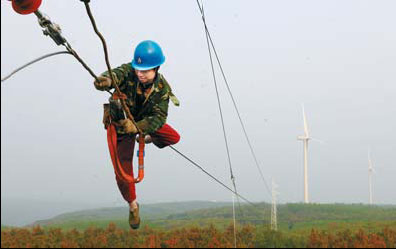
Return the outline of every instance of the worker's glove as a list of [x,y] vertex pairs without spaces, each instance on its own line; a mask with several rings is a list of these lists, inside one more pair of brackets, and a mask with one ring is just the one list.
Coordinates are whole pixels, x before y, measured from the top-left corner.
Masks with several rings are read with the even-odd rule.
[[108,90],[110,88],[112,84],[111,83],[111,79],[107,77],[99,76],[98,77],[98,81],[95,80],[94,85],[96,89],[101,91]]
[[129,119],[122,119],[124,120],[120,120],[119,123],[122,127],[124,132],[127,133],[129,133],[136,134],[138,131],[136,127],[133,122]]

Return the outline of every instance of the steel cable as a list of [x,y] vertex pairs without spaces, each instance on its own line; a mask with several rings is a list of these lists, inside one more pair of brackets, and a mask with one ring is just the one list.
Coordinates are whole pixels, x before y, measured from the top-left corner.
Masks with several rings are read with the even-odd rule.
[[29,66],[46,58],[48,58],[56,55],[63,54],[68,54],[73,55],[71,52],[67,51],[58,51],[60,52],[56,52],[44,55],[33,60],[16,69],[10,73],[10,74],[5,77],[1,79],[1,82],[5,81],[18,72],[23,69]]
[[246,139],[258,170],[262,180],[264,183],[267,191],[270,196],[271,192],[269,187],[260,167],[258,162],[257,157],[254,151],[245,127],[245,126],[243,122],[238,108],[236,102],[229,85],[220,60],[218,54],[206,23],[202,6],[199,4],[198,0],[196,0],[201,13],[203,22],[211,45],[212,47],[217,61],[224,80],[228,91],[232,100],[233,104],[238,116],[241,125]]
[[225,184],[219,180],[214,176],[207,171],[197,163],[185,155],[174,147],[173,146],[169,146],[170,148],[187,160],[202,171],[211,178],[218,183],[228,190],[248,203],[253,206],[256,207],[256,206],[257,205],[250,201],[249,200],[233,190]]

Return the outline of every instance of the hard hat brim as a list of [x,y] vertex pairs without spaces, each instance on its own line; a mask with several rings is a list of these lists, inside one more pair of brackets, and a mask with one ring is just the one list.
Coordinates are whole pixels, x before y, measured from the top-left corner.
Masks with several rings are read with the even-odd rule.
[[137,62],[133,59],[131,63],[132,68],[136,69],[137,70],[148,70],[153,69],[162,65],[165,61],[165,57],[163,57],[162,61],[159,63],[154,65],[146,66],[136,63]]

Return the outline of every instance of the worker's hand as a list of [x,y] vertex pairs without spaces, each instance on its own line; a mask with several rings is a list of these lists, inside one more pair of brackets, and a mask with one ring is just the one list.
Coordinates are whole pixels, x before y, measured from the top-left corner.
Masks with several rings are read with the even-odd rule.
[[129,133],[136,134],[138,131],[136,127],[133,122],[129,119],[122,119],[124,120],[120,120],[119,123],[122,126],[125,133]]
[[[145,139],[143,140],[145,140],[145,144],[153,143],[152,142],[152,137],[149,135],[145,135]],[[136,142],[138,142],[139,144],[140,140],[140,135],[139,135],[137,136],[136,137]]]
[[95,80],[94,85],[96,89],[101,91],[108,90],[111,86],[111,79],[107,77],[99,76],[98,77],[98,81]]

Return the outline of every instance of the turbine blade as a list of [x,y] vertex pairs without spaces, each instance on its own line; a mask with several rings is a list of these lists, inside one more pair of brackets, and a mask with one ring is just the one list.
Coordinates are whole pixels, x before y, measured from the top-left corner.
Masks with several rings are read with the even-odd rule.
[[312,140],[318,142],[322,144],[324,144],[326,143],[322,140],[315,138],[309,138]]
[[307,137],[309,137],[309,133],[307,121],[305,110],[304,105],[302,106],[303,110],[304,126],[304,130],[306,138]]
[[369,170],[373,171],[372,163],[370,149],[368,151],[368,158]]

